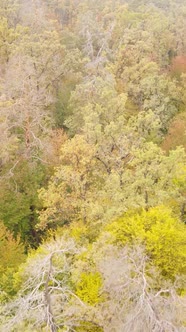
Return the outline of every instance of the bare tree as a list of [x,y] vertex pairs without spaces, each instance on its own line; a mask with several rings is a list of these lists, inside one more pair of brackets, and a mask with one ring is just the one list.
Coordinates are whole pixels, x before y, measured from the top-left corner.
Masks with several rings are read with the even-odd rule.
[[118,252],[115,248],[111,247],[107,256],[100,264],[100,271],[102,272],[104,280],[104,290],[109,298],[102,306],[102,324],[104,331],[109,332],[113,331],[122,332],[145,332],[149,331],[156,332],[168,332],[184,331],[183,322],[184,318],[184,303],[185,299],[178,296],[176,292],[176,287],[161,277],[156,270],[152,267],[148,258],[144,253],[142,248],[138,247],[131,249],[126,247]]
[[70,263],[74,255],[79,252],[73,240],[61,238],[44,245],[40,248],[39,253],[30,257],[20,274],[22,279],[24,280],[23,285],[16,299],[10,303],[6,304],[3,308],[1,306],[1,319],[3,331],[7,332],[14,331],[20,327],[23,322],[27,326],[31,323],[35,329],[43,326],[47,326],[48,330],[52,332],[56,332],[61,327],[68,325],[63,314],[64,307],[71,297],[75,297],[82,306],[83,304],[71,290],[69,284]]

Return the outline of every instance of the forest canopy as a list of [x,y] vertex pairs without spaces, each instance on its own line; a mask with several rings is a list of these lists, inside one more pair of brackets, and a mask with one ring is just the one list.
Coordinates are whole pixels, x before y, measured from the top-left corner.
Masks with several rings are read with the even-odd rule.
[[185,306],[186,246],[186,23],[186,0],[176,0],[0,0],[0,220],[0,331],[8,332],[173,332],[186,330]]

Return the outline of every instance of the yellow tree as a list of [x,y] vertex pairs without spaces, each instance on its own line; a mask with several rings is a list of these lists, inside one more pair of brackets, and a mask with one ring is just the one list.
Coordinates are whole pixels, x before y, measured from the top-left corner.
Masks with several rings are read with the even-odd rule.
[[24,253],[24,248],[20,243],[19,238],[15,239],[14,239],[12,235],[1,222],[0,237],[0,290],[2,298],[3,299],[4,299],[9,296],[14,295],[14,291],[13,281],[14,283],[13,277],[14,273],[18,270],[20,264],[26,259],[26,255]]

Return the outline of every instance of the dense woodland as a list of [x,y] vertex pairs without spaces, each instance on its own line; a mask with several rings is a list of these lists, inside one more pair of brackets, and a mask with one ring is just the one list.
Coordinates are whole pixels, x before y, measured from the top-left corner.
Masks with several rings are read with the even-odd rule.
[[186,331],[185,298],[186,250],[186,18],[186,0],[0,0],[0,225],[0,332],[181,332]]

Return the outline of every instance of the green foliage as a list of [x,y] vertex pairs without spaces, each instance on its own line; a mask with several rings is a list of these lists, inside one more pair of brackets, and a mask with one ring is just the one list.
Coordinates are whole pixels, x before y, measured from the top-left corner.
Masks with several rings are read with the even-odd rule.
[[25,248],[32,247],[37,247],[41,239],[42,232],[36,232],[35,226],[38,221],[38,214],[37,210],[40,208],[40,204],[38,200],[37,193],[37,189],[40,187],[45,175],[45,169],[43,165],[36,164],[35,165],[30,165],[25,161],[21,161],[14,170],[14,177],[6,181],[2,180],[1,184],[0,203],[0,217],[5,225],[15,236],[20,235],[21,241],[25,244]]
[[18,27],[15,29],[9,27],[7,18],[3,17],[1,17],[0,30],[0,50],[1,62],[5,62],[5,63],[9,61],[9,57],[10,57],[12,47],[11,44],[15,42],[19,37],[20,33],[20,27]]

